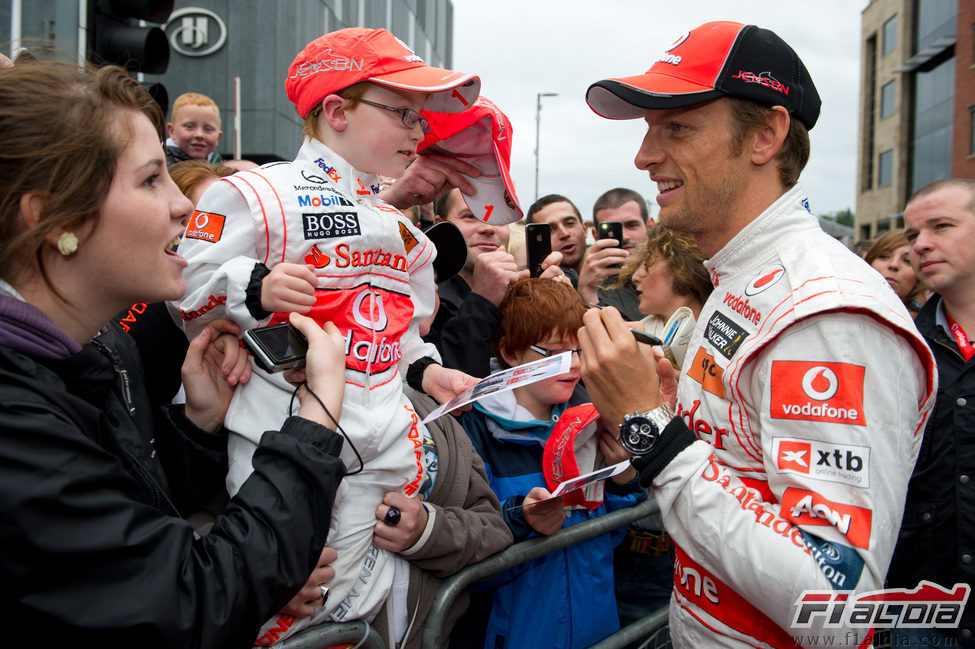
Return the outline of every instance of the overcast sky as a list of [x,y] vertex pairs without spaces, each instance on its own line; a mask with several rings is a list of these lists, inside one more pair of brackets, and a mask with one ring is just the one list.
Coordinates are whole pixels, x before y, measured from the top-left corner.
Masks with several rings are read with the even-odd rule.
[[570,198],[588,219],[593,202],[603,191],[618,186],[630,187],[646,196],[655,210],[656,189],[645,172],[637,170],[632,161],[645,131],[642,120],[620,121],[602,119],[590,110],[584,99],[589,84],[604,78],[642,74],[681,33],[710,20],[733,20],[774,30],[800,54],[823,100],[822,114],[811,135],[812,156],[801,178],[814,212],[823,213],[855,207],[860,41],[860,15],[869,0],[819,0],[812,2],[757,0],[454,0],[454,69],[480,75],[483,95],[498,105],[514,126],[512,173],[520,203],[525,211],[535,198],[536,95],[541,92],[555,92],[559,96],[542,98],[538,196],[556,192]]

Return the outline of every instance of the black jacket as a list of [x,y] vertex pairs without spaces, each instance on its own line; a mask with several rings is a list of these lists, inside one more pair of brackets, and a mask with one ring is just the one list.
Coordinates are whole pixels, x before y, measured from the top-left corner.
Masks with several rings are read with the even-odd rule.
[[640,297],[632,280],[628,280],[622,287],[610,288],[618,278],[614,275],[606,279],[603,284],[597,291],[598,306],[613,306],[620,312],[625,321],[639,321],[646,316],[639,309],[639,303]]
[[[887,587],[914,588],[923,578],[950,590],[955,583],[975,584],[975,357],[967,363],[960,353],[956,343],[935,321],[941,297],[936,295],[927,301],[916,319],[917,326],[933,351],[938,366],[939,382],[936,403],[926,427],[918,458],[909,485],[902,526],[887,577]],[[975,607],[970,599],[957,635],[964,646],[975,646],[968,631],[975,631]]]
[[458,275],[440,283],[438,287],[440,305],[430,332],[423,340],[434,344],[440,353],[445,367],[461,370],[475,377],[482,378],[490,375],[490,360],[493,356],[492,339],[501,319],[501,312],[493,303],[479,294],[473,293],[465,280]]
[[[266,433],[254,457],[254,474],[204,539],[180,516],[199,504],[224,477],[225,438],[196,429],[175,407],[153,417],[141,384],[134,344],[114,325],[77,353],[60,359],[39,358],[0,345],[0,584],[0,622],[10,644],[157,647],[251,647],[261,622],[279,609],[304,584],[324,545],[335,492],[345,471],[338,457],[342,442],[335,433],[301,418],[290,418],[279,432]],[[9,334],[16,325],[6,320],[0,326]]]

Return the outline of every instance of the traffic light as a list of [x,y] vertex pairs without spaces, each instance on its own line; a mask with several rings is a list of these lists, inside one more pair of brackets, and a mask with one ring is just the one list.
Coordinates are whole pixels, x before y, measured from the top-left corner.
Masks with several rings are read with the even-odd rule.
[[[131,71],[152,74],[163,74],[168,64],[170,48],[165,33],[158,25],[166,22],[173,8],[174,0],[91,0],[89,4],[88,23],[88,59],[97,65],[116,64],[123,66]],[[157,24],[141,26],[138,21]]]

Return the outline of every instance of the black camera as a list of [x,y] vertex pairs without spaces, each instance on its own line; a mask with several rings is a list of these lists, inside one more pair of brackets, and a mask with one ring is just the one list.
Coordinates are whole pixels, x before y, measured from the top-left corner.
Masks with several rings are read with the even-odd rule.
[[307,342],[304,336],[288,322],[280,324],[256,328],[245,331],[242,339],[248,350],[253,354],[256,364],[265,371],[271,373],[293,368],[304,367],[307,350]]

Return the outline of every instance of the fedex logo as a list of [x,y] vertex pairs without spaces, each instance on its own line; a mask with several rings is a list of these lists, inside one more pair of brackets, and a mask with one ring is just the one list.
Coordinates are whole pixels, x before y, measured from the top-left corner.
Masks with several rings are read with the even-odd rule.
[[792,488],[787,488],[782,496],[781,507],[781,514],[797,525],[818,526],[831,526],[837,529],[853,546],[869,549],[872,522],[872,512],[868,509],[832,501],[815,492]]
[[863,402],[864,367],[845,363],[794,361],[773,361],[770,380],[772,418],[826,422],[865,426]]
[[776,468],[779,472],[803,475],[816,479],[845,484],[863,488],[869,487],[869,465],[870,447],[834,444],[815,441],[785,438],[774,438],[772,450]]

